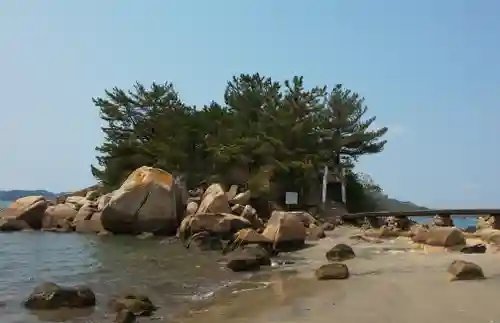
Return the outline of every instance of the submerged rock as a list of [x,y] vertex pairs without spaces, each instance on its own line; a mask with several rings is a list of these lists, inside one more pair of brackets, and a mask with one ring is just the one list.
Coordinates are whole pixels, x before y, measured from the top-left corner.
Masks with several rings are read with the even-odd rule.
[[91,289],[85,286],[66,287],[58,285],[54,283],[44,283],[37,286],[29,297],[23,303],[24,307],[35,310],[46,310],[64,308],[80,308],[91,307],[96,304],[96,300],[95,295]]
[[344,279],[346,279],[350,276],[348,267],[345,264],[341,263],[333,263],[329,264],[323,265],[316,270],[315,275],[318,280]]
[[30,229],[30,227],[25,221],[17,219],[12,218],[8,218],[6,219],[0,219],[0,232],[12,232],[17,231],[26,230]]
[[355,254],[352,248],[349,246],[345,244],[337,244],[325,254],[328,261],[343,261],[355,258]]
[[483,271],[481,267],[475,263],[462,260],[454,260],[450,265],[447,270],[452,276],[451,281],[460,280],[476,280],[485,279]]
[[[128,294],[124,294],[119,296],[112,299],[109,303],[109,307],[114,311],[118,313],[125,311],[129,312],[135,316],[149,316],[153,314],[153,312],[157,310],[157,308],[146,295],[142,295]],[[121,315],[130,316],[130,314],[123,313]]]
[[120,311],[116,314],[116,316],[114,322],[115,323],[135,323],[136,321],[136,315],[135,315],[130,311],[125,309]]
[[243,271],[258,270],[262,266],[270,266],[271,264],[270,255],[267,250],[257,245],[247,245],[230,252],[226,256],[227,262],[226,267],[236,272]]

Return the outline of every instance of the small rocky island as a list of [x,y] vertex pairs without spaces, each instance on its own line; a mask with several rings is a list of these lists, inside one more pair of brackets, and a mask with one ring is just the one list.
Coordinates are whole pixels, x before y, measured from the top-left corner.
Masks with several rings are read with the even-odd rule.
[[[364,222],[344,224],[341,217],[324,217],[303,211],[288,211],[270,206],[267,213],[259,213],[251,203],[252,193],[249,189],[241,191],[237,185],[226,188],[221,183],[214,183],[205,188],[187,191],[179,180],[169,173],[159,169],[143,166],[133,171],[117,190],[103,194],[99,185],[50,200],[40,196],[21,197],[1,213],[0,231],[4,232],[36,230],[63,233],[97,234],[102,236],[129,235],[144,239],[160,236],[176,235],[188,249],[209,250],[219,250],[225,259],[225,266],[232,271],[254,271],[271,264],[271,259],[281,252],[291,252],[302,249],[305,244],[316,244],[341,228],[352,227],[360,232],[347,237],[351,243],[337,243],[325,251],[323,263],[313,272],[317,280],[342,280],[350,278],[350,269],[347,263],[357,255],[351,245],[362,243],[376,245],[388,239],[405,239],[417,248],[424,246],[447,249],[458,254],[485,253],[488,248],[494,248],[500,241],[500,234],[494,217],[479,217],[477,232],[466,231],[454,227],[452,222],[436,217],[432,225],[418,224],[403,216],[385,218],[372,228]],[[56,310],[60,308],[78,308],[94,306],[98,301],[92,291],[84,286],[62,286],[51,283],[41,283],[24,302],[25,307],[32,310]],[[116,312],[116,322],[133,322],[136,316],[152,315],[156,308],[147,296],[127,294],[108,301],[110,309]],[[456,259],[451,262],[447,270],[451,280],[475,280],[486,278],[482,268],[473,262]]]

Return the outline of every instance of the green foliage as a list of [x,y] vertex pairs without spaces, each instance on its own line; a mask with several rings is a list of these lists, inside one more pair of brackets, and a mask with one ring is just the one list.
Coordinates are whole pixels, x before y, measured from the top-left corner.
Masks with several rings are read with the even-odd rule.
[[95,177],[109,187],[117,187],[132,170],[144,165],[159,167],[175,174],[185,174],[189,188],[198,185],[204,181],[221,181],[226,184],[245,184],[259,194],[271,194],[274,186],[284,190],[294,189],[301,190],[311,185],[319,185],[319,170],[325,165],[336,168],[338,159],[342,160],[342,167],[352,167],[361,155],[381,152],[386,142],[380,138],[387,132],[387,128],[369,130],[376,117],[364,119],[367,109],[362,98],[356,93],[337,85],[329,93],[326,87],[305,88],[303,77],[295,77],[282,83],[257,74],[241,74],[228,82],[224,94],[224,104],[213,102],[200,109],[185,104],[171,83],[159,84],[154,83],[148,88],[137,82],[129,92],[118,88],[106,90],[104,98],[94,98],[93,102],[100,110],[100,116],[106,124],[102,129],[105,134],[105,142],[98,148],[98,166],[92,166],[92,172]]
[[377,194],[382,192],[381,188],[371,180],[369,176],[362,173],[356,173],[352,171],[348,171],[346,174],[346,204],[347,210],[352,213],[361,212],[367,212],[379,210],[379,202],[377,198]]

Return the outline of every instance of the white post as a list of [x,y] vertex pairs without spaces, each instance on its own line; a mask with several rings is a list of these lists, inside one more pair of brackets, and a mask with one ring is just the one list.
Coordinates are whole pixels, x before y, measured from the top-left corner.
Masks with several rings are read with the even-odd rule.
[[328,166],[325,165],[324,167],[324,171],[322,185],[322,202],[324,208],[326,201],[327,188],[328,170]]
[[342,168],[340,174],[341,178],[341,195],[343,204],[346,205],[346,191],[345,174],[345,168]]

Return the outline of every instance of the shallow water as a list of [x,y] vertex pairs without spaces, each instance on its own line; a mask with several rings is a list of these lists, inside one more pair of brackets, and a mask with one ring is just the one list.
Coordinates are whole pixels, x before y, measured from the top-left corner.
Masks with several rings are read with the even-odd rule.
[[[476,224],[477,217],[472,216],[470,217],[457,217],[453,218],[453,221],[456,227],[461,228],[466,228],[470,226],[475,226]],[[432,223],[432,217],[412,217],[412,220],[416,221],[416,222],[424,224],[428,224]]]
[[[62,320],[62,312],[51,316],[47,313],[31,313],[21,307],[22,301],[39,282],[50,281],[66,285],[87,284],[96,293],[98,305],[91,313],[87,311],[72,311],[63,318],[68,322],[101,322],[109,322],[107,303],[112,296],[124,291],[132,291],[148,295],[156,305],[160,307],[157,316],[166,320],[196,303],[207,301],[220,287],[233,285],[232,290],[240,288],[235,283],[249,277],[248,274],[233,273],[223,269],[217,261],[221,254],[208,252],[200,253],[186,250],[179,242],[172,239],[158,240],[140,240],[133,237],[99,237],[91,235],[47,233],[36,232],[0,233],[0,315],[2,323],[29,323]],[[240,289],[261,288],[257,281],[253,286],[242,284]]]

